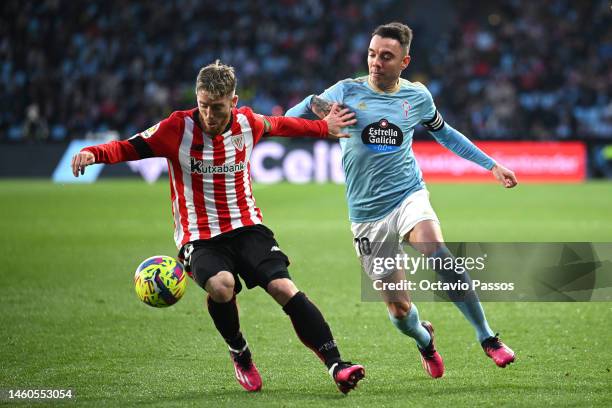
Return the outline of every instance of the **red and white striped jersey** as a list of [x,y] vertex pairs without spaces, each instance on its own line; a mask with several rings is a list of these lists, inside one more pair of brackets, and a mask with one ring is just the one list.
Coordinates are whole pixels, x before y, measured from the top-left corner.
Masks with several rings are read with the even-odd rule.
[[[232,118],[227,130],[223,134],[212,136],[204,133],[200,124],[198,110],[178,111],[156,125],[130,139],[84,148],[94,154],[96,163],[114,163],[151,157],[165,157],[168,161],[173,216],[175,228],[174,239],[179,249],[188,242],[211,238],[238,228],[262,223],[262,215],[253,198],[249,160],[254,147],[265,133],[264,117],[253,113],[247,106],[232,110]],[[328,125],[323,121],[309,121],[302,119],[278,117],[265,117],[270,125],[269,134],[283,136],[311,136],[326,137]]]

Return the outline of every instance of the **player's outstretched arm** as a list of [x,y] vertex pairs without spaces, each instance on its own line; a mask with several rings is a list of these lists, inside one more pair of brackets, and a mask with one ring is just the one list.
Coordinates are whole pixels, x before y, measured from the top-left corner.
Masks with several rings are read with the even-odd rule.
[[75,177],[84,174],[85,167],[96,163],[113,164],[129,161],[139,160],[152,157],[167,157],[175,151],[179,142],[179,136],[183,131],[181,124],[183,123],[181,118],[174,113],[170,117],[151,127],[143,132],[137,134],[127,140],[113,141],[107,143],[86,147],[73,156],[71,164],[72,171]]
[[316,118],[323,119],[330,113],[334,102],[339,104],[340,108],[344,108],[342,102],[344,99],[344,83],[341,81],[326,90],[320,95],[311,95],[305,98],[299,103],[286,111],[285,116],[294,117],[298,117],[310,119]]
[[79,177],[79,175],[83,175],[85,171],[85,166],[91,165],[95,163],[95,158],[94,154],[86,150],[83,150],[73,156],[71,163],[72,172],[75,177]]
[[310,107],[311,100],[316,95],[310,95],[302,100],[301,102],[287,110],[284,116],[289,117],[295,117],[309,119],[313,120],[314,119],[321,119],[321,117],[317,117],[313,112]]
[[292,137],[302,137],[307,136],[322,137],[326,137],[335,139],[349,137],[347,133],[342,132],[342,128],[356,124],[355,114],[347,109],[342,109],[338,106],[334,105],[324,119],[314,121],[301,118],[273,116],[261,116],[260,118],[263,122],[263,133],[271,136]]
[[326,117],[331,111],[333,103],[316,95],[310,95],[293,107],[287,110],[284,116],[293,117],[299,117],[309,119],[313,119],[317,118],[322,119]]
[[[144,158],[133,144],[137,140],[134,138],[128,140],[114,141],[108,143],[85,147],[80,152],[73,156],[71,164],[73,175],[76,177],[85,173],[85,167],[96,163],[113,164],[127,161],[138,160]],[[151,157],[154,155],[150,155],[146,157]]]
[[514,172],[497,163],[475,145],[464,135],[446,123],[442,122],[441,125],[442,127],[435,130],[428,128],[430,132],[439,143],[461,157],[471,161],[491,171],[494,176],[504,187],[509,188],[515,187],[518,183]]
[[436,141],[462,158],[469,160],[492,172],[495,178],[506,188],[512,188],[518,184],[515,174],[510,170],[499,164],[481,150],[465,136],[445,122],[439,112],[435,111],[433,118],[423,123],[425,127],[436,140]]
[[506,188],[511,188],[515,187],[518,183],[515,173],[509,169],[503,166],[496,162],[491,170],[495,178]]

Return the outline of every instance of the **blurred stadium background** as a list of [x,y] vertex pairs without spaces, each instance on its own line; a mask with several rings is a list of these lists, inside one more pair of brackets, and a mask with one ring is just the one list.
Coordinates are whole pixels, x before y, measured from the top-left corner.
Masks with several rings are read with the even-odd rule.
[[[366,74],[365,52],[372,29],[380,23],[395,19],[410,24],[415,34],[411,52],[414,60],[403,76],[427,84],[447,121],[473,139],[491,141],[577,141],[585,146],[589,161],[574,164],[575,177],[612,177],[612,30],[610,6],[608,0],[551,0],[534,2],[517,0],[454,2],[446,0],[416,1],[264,1],[112,1],[7,0],[0,3],[0,86],[0,138],[3,153],[0,176],[23,176],[23,170],[10,171],[14,160],[35,151],[52,162],[62,150],[59,146],[79,138],[126,138],[153,125],[173,111],[194,107],[193,84],[198,68],[218,58],[237,67],[240,102],[263,114],[280,114],[308,94],[319,93],[339,79]],[[50,163],[43,169],[30,168],[30,174],[46,177]],[[415,138],[431,139],[421,128]],[[518,149],[528,152],[535,145],[527,145]],[[562,156],[565,148],[556,146]],[[575,159],[575,151],[566,157]]]
[[493,184],[464,184],[491,178],[436,146],[422,129],[417,130],[415,150],[428,182],[432,198],[448,241],[612,241],[612,59],[612,13],[606,0],[388,1],[131,1],[5,0],[0,3],[0,247],[3,300],[0,309],[0,390],[11,388],[74,388],[79,405],[216,406],[244,403],[257,405],[436,406],[474,406],[611,405],[610,303],[488,303],[489,318],[519,355],[518,363],[506,370],[495,369],[473,340],[471,330],[450,304],[419,304],[422,315],[434,321],[449,372],[441,383],[428,380],[419,365],[417,350],[392,331],[381,304],[359,302],[359,266],[352,247],[336,143],[273,139],[259,144],[253,158],[255,194],[267,222],[292,260],[292,276],[326,313],[346,356],[367,365],[370,376],[356,393],[343,400],[311,354],[300,345],[280,310],[262,293],[247,292],[241,298],[242,323],[265,379],[264,393],[254,396],[243,393],[234,382],[225,349],[202,307],[202,294],[192,283],[183,301],[167,310],[152,310],[138,303],[131,283],[132,271],[142,259],[157,253],[175,254],[164,162],[154,161],[88,168],[90,185],[73,185],[66,160],[83,145],[133,136],[174,111],[194,107],[193,86],[198,69],[217,58],[237,67],[240,101],[265,114],[280,114],[308,94],[317,93],[340,79],[366,74],[366,49],[373,27],[395,19],[413,27],[412,62],[403,77],[427,84],[446,120],[517,172],[521,181],[537,182],[506,191]]

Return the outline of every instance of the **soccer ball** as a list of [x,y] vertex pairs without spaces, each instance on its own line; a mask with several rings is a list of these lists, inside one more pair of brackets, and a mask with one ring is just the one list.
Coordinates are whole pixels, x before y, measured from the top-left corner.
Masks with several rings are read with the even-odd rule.
[[182,265],[173,258],[168,256],[159,255],[148,258],[141,263],[136,270],[134,278],[135,288],[136,293],[141,301],[153,307],[167,307],[172,305],[178,301],[184,295],[186,287],[186,275]]

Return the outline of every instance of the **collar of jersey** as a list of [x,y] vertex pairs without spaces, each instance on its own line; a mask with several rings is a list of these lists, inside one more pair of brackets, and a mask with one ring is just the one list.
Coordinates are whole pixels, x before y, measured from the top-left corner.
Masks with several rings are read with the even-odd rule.
[[401,87],[399,77],[396,86],[392,91],[388,92],[386,92],[382,90],[377,87],[372,83],[371,82],[369,77],[368,75],[367,84],[367,85],[373,92],[384,95],[392,95],[400,91]]

